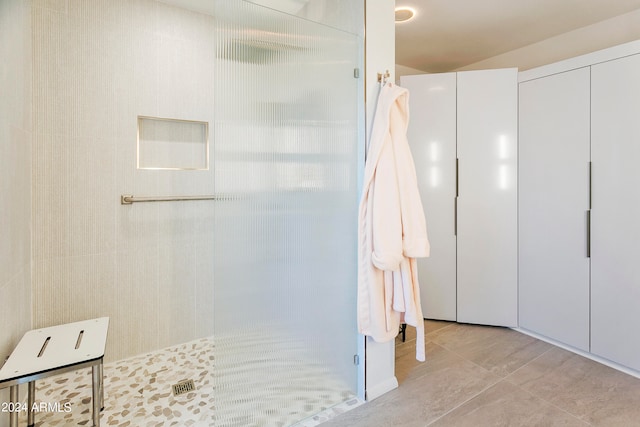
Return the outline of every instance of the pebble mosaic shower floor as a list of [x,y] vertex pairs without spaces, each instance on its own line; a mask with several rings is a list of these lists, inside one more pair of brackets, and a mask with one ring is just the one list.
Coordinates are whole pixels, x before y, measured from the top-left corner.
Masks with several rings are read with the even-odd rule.
[[[227,353],[215,352],[214,340],[206,338],[104,365],[105,407],[101,416],[101,426],[239,426],[285,426],[308,427],[315,426],[355,407],[362,403],[339,381],[331,378],[321,364],[309,364],[309,359],[301,358],[303,349],[296,348],[287,340],[268,340],[256,333],[249,348],[243,348],[240,340],[226,342]],[[36,426],[91,426],[91,369],[83,369],[71,373],[50,377],[37,382],[36,403],[59,404],[59,408],[71,408],[70,412],[58,411],[36,413]],[[171,385],[185,379],[193,379],[197,389],[178,396],[173,395]],[[223,357],[232,358],[239,363],[218,363],[229,368],[216,370],[216,360]],[[26,413],[21,413],[19,426],[27,426]],[[225,389],[218,393],[213,392],[216,386]],[[234,381],[224,381],[226,374]]]

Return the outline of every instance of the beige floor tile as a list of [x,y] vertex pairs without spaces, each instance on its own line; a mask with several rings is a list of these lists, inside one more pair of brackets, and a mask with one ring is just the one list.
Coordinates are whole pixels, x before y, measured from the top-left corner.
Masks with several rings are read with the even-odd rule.
[[425,334],[428,334],[434,332],[443,328],[455,325],[457,324],[454,322],[435,320],[426,320],[424,321],[425,327]]
[[387,427],[392,426],[415,427],[421,427],[426,425],[422,415],[421,401],[416,398],[412,399],[406,395],[403,388],[399,388],[344,414],[340,415],[333,419],[321,424],[322,427]]
[[481,366],[495,374],[503,378],[550,349],[551,345],[544,342],[510,329],[501,327],[492,327],[464,324],[455,324],[450,327],[438,330],[427,335],[427,339]]
[[415,334],[408,331],[406,343],[396,340],[396,375],[400,384],[399,388],[350,412],[343,414],[323,425],[327,427],[450,426],[454,427],[523,426],[569,426],[640,427],[640,380],[590,360],[505,328],[426,321],[427,361],[423,363],[415,361]]
[[[397,360],[408,354],[412,355],[415,363],[416,345],[416,328],[408,326],[406,330],[405,341],[403,342],[401,338],[401,333],[397,336],[395,341],[396,345],[395,350]],[[453,322],[431,320],[424,320],[425,336],[431,333],[444,328],[451,327],[457,323]],[[404,358],[404,360],[410,360],[410,358]],[[397,381],[402,381],[399,377]]]
[[510,382],[586,421],[593,425],[611,427],[617,426],[626,427],[640,425],[640,380],[596,362],[555,347],[507,378]]
[[[415,342],[413,342],[416,337],[416,329],[411,326],[407,326],[405,336],[405,341],[403,342],[401,338],[401,333],[397,336],[395,341],[396,345],[396,354],[401,353],[404,351],[415,351]],[[457,323],[443,321],[429,320],[425,320],[424,323],[425,335],[427,335],[441,329],[454,326]]]
[[459,427],[473,427],[486,426],[501,427],[524,426],[530,427],[571,426],[582,427],[588,424],[534,396],[516,386],[505,381],[501,381],[435,422],[429,426],[438,427],[452,426]]
[[[433,343],[427,343],[426,357],[427,361],[422,363],[411,363],[406,374],[406,379],[399,388],[359,408],[340,416],[333,421],[322,425],[331,426],[425,426],[497,382],[501,379],[475,364]],[[403,358],[415,360],[415,354],[406,354]],[[400,361],[398,365],[403,365],[405,361]]]

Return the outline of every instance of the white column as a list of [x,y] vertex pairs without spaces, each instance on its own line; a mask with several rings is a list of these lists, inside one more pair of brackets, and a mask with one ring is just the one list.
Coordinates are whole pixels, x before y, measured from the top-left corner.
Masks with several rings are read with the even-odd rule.
[[[395,81],[395,23],[394,18],[395,0],[375,0],[366,2],[365,68],[366,86],[366,120],[367,140],[371,128],[379,87],[377,80],[377,73],[389,70],[391,74],[390,81]],[[397,388],[398,384],[395,374],[395,342],[377,343],[367,337],[366,348],[366,396],[369,401],[389,391]]]

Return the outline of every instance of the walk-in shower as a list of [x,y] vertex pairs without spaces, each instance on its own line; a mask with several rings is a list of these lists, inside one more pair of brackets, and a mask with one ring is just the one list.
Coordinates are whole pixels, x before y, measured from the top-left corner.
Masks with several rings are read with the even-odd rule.
[[[361,79],[355,78],[361,65],[362,37],[355,32],[309,19],[338,2],[298,2],[299,17],[242,0],[206,2],[160,2],[149,0],[32,0],[33,90],[32,210],[32,283],[34,328],[107,315],[111,318],[106,358],[104,424],[170,425],[263,426],[290,425],[354,397],[357,389],[356,270],[356,233]],[[44,381],[37,395],[42,399],[66,399],[82,381],[81,373],[60,383]],[[50,425],[83,418],[80,407],[71,414],[43,414],[38,417]],[[172,201],[136,203],[134,197],[167,198]],[[362,12],[360,2],[352,1],[348,9]],[[183,197],[213,196],[202,200],[174,200]],[[133,196],[134,203],[122,204],[123,196]],[[363,13],[353,17],[357,29]]]

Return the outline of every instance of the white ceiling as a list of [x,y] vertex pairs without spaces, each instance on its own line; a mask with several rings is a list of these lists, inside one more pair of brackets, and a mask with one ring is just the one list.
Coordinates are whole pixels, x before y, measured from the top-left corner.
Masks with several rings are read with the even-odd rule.
[[640,9],[640,0],[396,0],[396,7],[407,6],[416,9],[418,13],[414,19],[406,23],[396,24],[396,63],[427,72],[442,72],[449,71],[583,27]]

